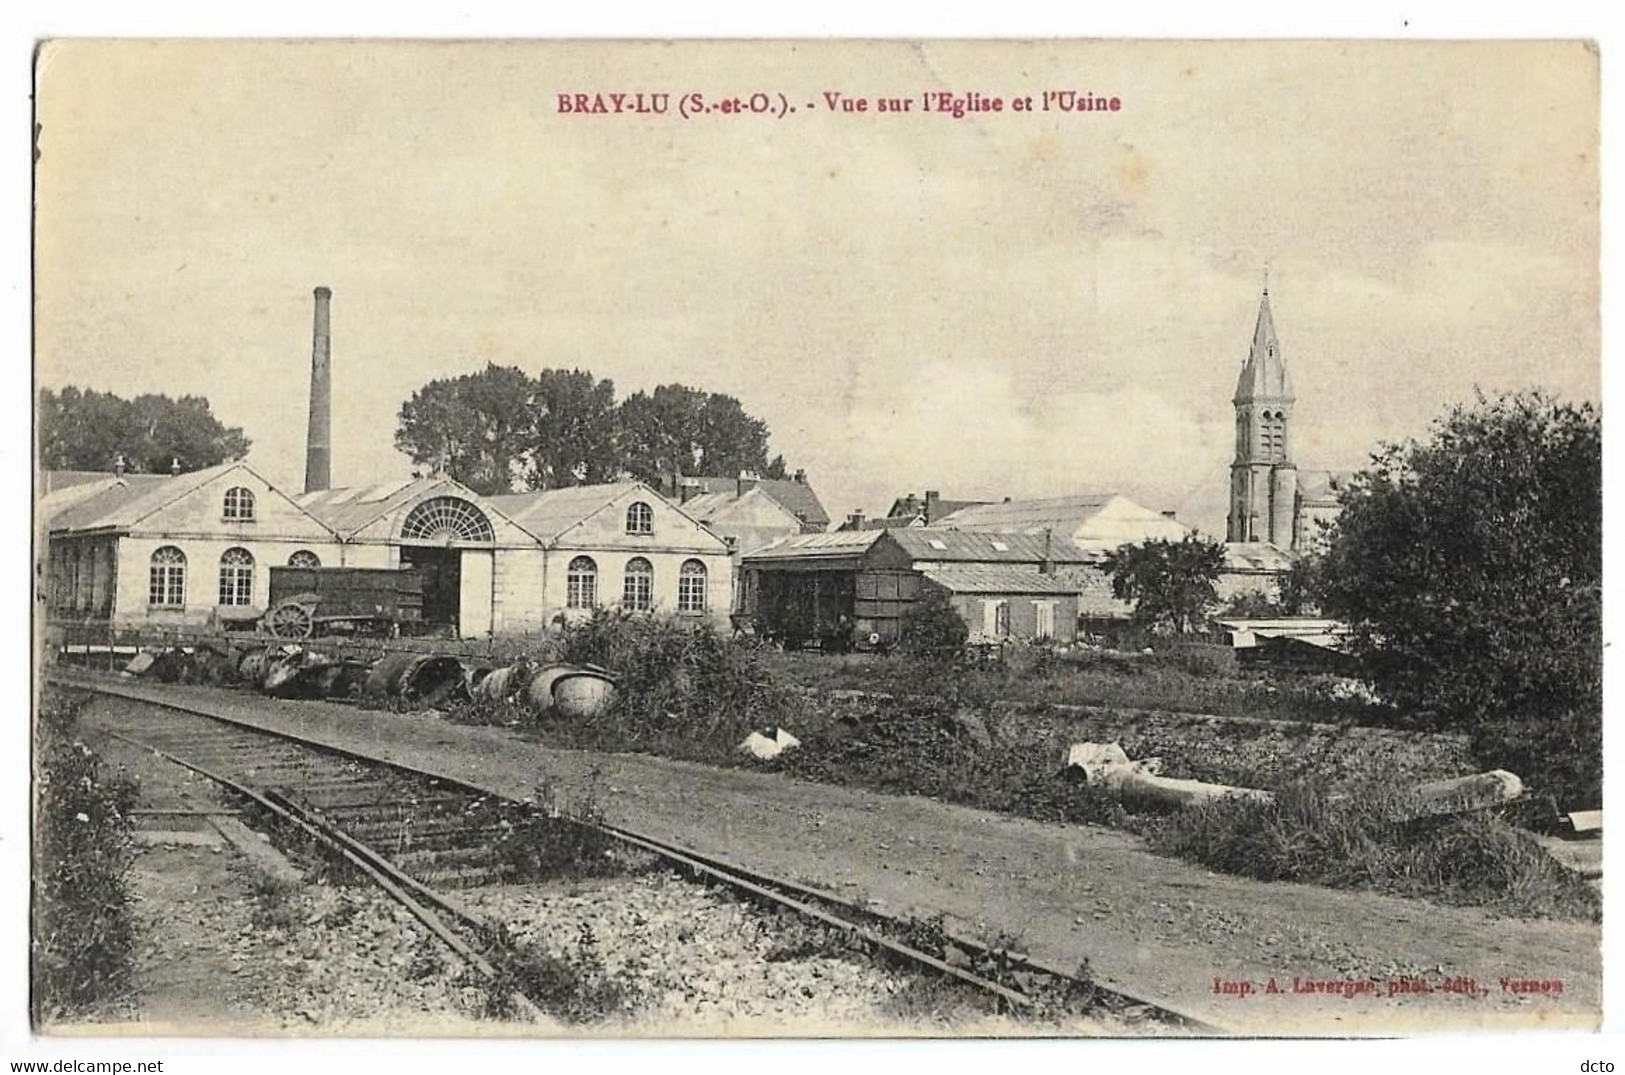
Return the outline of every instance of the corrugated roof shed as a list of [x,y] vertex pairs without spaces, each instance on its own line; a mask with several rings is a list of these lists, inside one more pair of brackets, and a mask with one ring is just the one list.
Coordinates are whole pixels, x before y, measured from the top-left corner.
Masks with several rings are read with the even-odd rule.
[[1042,594],[1066,595],[1077,593],[1074,584],[1053,574],[1045,574],[1032,567],[956,563],[922,564],[922,575],[955,593]]
[[794,535],[783,538],[765,547],[742,557],[743,563],[764,564],[859,557],[885,533],[881,531],[837,531],[823,533]]

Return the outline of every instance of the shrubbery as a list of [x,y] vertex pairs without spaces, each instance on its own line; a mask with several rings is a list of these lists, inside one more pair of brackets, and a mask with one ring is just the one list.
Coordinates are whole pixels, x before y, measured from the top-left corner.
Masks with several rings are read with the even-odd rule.
[[1288,881],[1427,897],[1455,905],[1480,906],[1518,917],[1597,918],[1601,899],[1580,877],[1557,863],[1532,838],[1490,815],[1480,814],[1410,820],[1407,796],[1374,785],[1342,797],[1329,797],[1307,781],[1282,787],[1270,802],[1230,799],[1173,813],[1151,825],[1148,834],[1153,849],[1221,871],[1271,881]]
[[912,657],[940,661],[952,660],[961,654],[969,636],[969,630],[964,620],[953,607],[947,594],[940,589],[930,588],[907,607],[901,619],[899,650]]
[[75,724],[84,699],[47,689],[39,708],[36,725],[36,807],[32,921],[33,1019],[38,1024],[102,1011],[126,997],[131,985],[134,927],[125,880],[133,856],[129,814],[136,801],[136,787],[127,781],[107,777],[97,756],[76,736]]
[[774,684],[760,651],[720,636],[710,625],[693,626],[676,620],[599,609],[587,620],[565,627],[558,650],[562,661],[598,665],[612,672],[618,685],[612,705],[598,716],[560,727],[575,743],[609,749],[650,751],[676,757],[711,760],[727,756],[752,730],[794,723],[801,700]]

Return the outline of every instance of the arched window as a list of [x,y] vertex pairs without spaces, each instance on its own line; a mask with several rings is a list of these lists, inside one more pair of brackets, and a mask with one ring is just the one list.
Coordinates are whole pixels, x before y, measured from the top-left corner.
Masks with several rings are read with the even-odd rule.
[[585,556],[577,556],[569,562],[567,574],[567,607],[588,609],[596,606],[597,602],[596,588],[597,576],[597,566],[592,558]]
[[149,605],[163,607],[183,607],[185,602],[186,557],[178,548],[171,546],[159,547],[152,555],[149,569]]
[[626,566],[624,576],[622,606],[627,609],[637,611],[647,611],[652,609],[653,575],[653,567],[647,559],[637,557],[629,561]]
[[300,549],[291,554],[287,563],[289,567],[308,569],[321,568],[321,563],[319,558],[313,551]]
[[233,487],[226,492],[224,500],[224,519],[232,521],[252,521],[255,517],[255,497],[251,490],[243,487]]
[[401,534],[402,540],[431,541],[454,541],[494,543],[494,532],[490,521],[481,510],[463,498],[446,496],[430,499],[416,506],[407,516],[403,523]]
[[683,563],[680,570],[678,594],[678,612],[683,613],[703,613],[706,609],[707,579],[707,571],[703,563],[697,560],[691,559]]
[[219,593],[219,604],[223,606],[247,606],[253,604],[254,576],[254,558],[246,549],[232,547],[222,554],[220,562]]
[[649,504],[639,501],[630,505],[627,511],[626,522],[626,533],[631,534],[653,534],[653,512]]

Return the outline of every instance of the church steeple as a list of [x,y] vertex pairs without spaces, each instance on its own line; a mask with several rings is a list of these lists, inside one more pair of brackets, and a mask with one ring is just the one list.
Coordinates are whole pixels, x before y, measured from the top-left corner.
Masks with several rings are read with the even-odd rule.
[[1238,381],[1233,403],[1237,405],[1262,401],[1292,403],[1295,399],[1274,326],[1269,301],[1269,293],[1266,286],[1262,295],[1251,349]]
[[1288,422],[1295,398],[1274,325],[1267,286],[1263,290],[1250,351],[1239,376],[1233,402],[1236,414],[1236,454],[1232,465],[1230,507],[1226,539],[1232,542],[1270,541],[1283,548],[1292,547],[1296,491],[1296,469],[1289,455]]

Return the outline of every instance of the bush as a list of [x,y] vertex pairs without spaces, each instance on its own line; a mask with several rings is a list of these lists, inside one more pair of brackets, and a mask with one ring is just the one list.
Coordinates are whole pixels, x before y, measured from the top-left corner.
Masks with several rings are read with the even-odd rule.
[[799,700],[773,684],[760,649],[718,635],[708,624],[696,627],[673,619],[599,609],[586,621],[565,627],[560,644],[561,660],[605,667],[615,676],[617,687],[612,705],[596,717],[558,728],[579,745],[622,750],[645,750],[682,758],[709,760],[726,757],[751,730],[795,722],[800,710]]
[[134,927],[125,879],[133,858],[129,814],[136,801],[136,786],[125,780],[107,778],[96,755],[74,734],[77,716],[87,697],[46,690],[37,717],[36,850],[33,877],[32,965],[33,977],[32,1016],[36,1024],[99,1012],[127,997],[131,985]]
[[969,636],[969,629],[964,620],[953,607],[947,594],[939,589],[931,589],[907,607],[901,619],[899,649],[910,656],[938,659],[950,659],[961,653]]
[[1518,917],[1597,918],[1601,901],[1585,881],[1553,860],[1533,839],[1491,816],[1480,814],[1410,820],[1408,797],[1374,785],[1334,799],[1307,782],[1298,782],[1279,789],[1272,801],[1229,799],[1172,813],[1151,826],[1148,835],[1153,849],[1224,872],[1266,880],[1320,884],[1333,888],[1369,889],[1410,896],[1425,896],[1455,905],[1480,906]]

